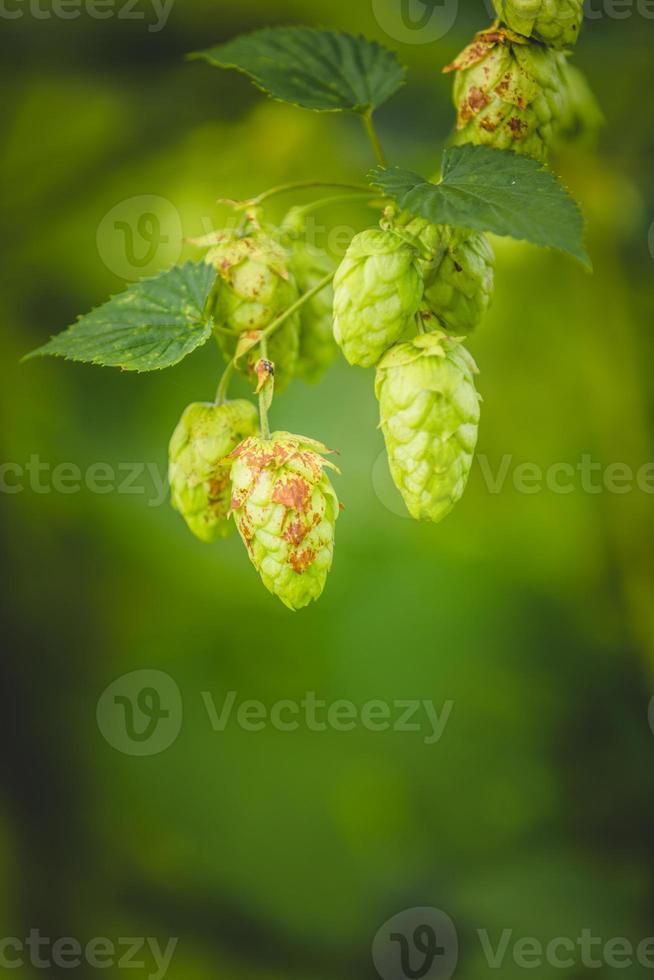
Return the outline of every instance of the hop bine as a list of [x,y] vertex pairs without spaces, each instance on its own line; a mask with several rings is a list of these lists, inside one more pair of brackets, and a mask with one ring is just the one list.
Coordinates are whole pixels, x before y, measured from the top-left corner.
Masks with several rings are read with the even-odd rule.
[[319,442],[284,432],[275,432],[268,440],[251,436],[232,451],[232,509],[239,532],[251,559],[267,589],[292,610],[301,609],[322,594],[332,564],[336,521],[340,511],[337,497],[324,468],[337,468],[323,457],[329,450]]
[[372,229],[357,235],[352,242],[336,274],[334,298],[334,335],[346,358],[350,364],[366,367],[376,364],[385,351],[400,338],[420,308],[424,286],[417,250],[395,232]]
[[232,526],[229,517],[231,498],[230,478],[231,464],[224,459],[243,439],[256,433],[258,421],[255,407],[248,401],[240,400],[220,405],[205,403],[194,403],[187,407],[171,438],[169,449],[169,475],[172,505],[184,518],[189,528],[200,540],[210,543],[229,534]]
[[[244,334],[251,334],[253,339],[299,299],[298,288],[289,266],[289,255],[282,245],[263,232],[256,232],[248,237],[240,238],[229,234],[206,254],[206,261],[216,268],[218,275],[215,287],[213,312],[217,339],[226,356],[231,359],[235,354],[239,339]],[[268,357],[275,365],[276,385],[278,392],[286,387],[295,372],[299,350],[299,316],[293,315],[273,334],[268,343]],[[254,377],[254,366],[259,356],[254,351],[245,359],[250,380]]]
[[550,47],[559,49],[574,46],[578,39],[583,22],[584,10],[584,0],[492,0],[498,16],[504,24],[513,31],[541,42]]
[[478,368],[459,338],[451,338],[439,331],[419,336],[409,343],[398,344],[387,353],[377,368],[376,392],[380,407],[380,416],[392,477],[412,517],[418,520],[440,521],[448,514],[463,495],[470,471],[477,439],[480,409],[474,378]]
[[477,34],[474,40],[444,72],[457,71],[454,89],[454,99],[458,114],[456,143],[482,144],[531,156],[540,161],[545,161],[555,135],[557,121],[564,109],[565,85],[561,72],[559,56],[556,52],[505,29],[494,29]]

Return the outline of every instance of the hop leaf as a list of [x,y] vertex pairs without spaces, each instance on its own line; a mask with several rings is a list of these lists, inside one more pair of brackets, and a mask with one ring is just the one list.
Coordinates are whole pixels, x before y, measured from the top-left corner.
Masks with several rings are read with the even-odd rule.
[[418,520],[440,521],[450,512],[464,493],[477,440],[480,409],[474,382],[476,365],[459,340],[437,331],[397,345],[386,354],[377,368],[376,391],[380,406],[381,425],[384,435],[392,477],[412,517]]
[[336,340],[350,364],[369,367],[375,364],[387,349],[399,339],[419,309],[424,286],[416,249],[394,232],[372,229],[357,235],[353,240],[335,276],[334,311],[334,332]]
[[228,520],[231,500],[230,463],[224,459],[243,439],[257,432],[257,411],[249,401],[240,400],[226,404],[194,403],[187,407],[171,438],[169,449],[169,475],[172,505],[184,518],[191,531],[202,541],[210,542],[230,534],[231,524]]
[[248,438],[232,452],[232,508],[238,529],[253,564],[259,573],[266,588],[292,610],[303,608],[322,594],[332,562],[336,520],[339,513],[338,499],[323,468],[333,465],[322,457],[330,451],[319,442],[284,432],[275,432],[268,441],[258,437]]
[[519,34],[534,38],[553,48],[563,48],[575,45],[578,39],[584,17],[584,0],[493,0],[494,6],[499,18],[512,30]]
[[454,87],[454,99],[458,114],[456,142],[480,144],[522,153],[541,161],[545,160],[554,137],[556,121],[564,108],[564,87],[557,53],[506,30],[482,31],[445,71],[458,71]]
[[[251,334],[254,340],[256,333],[264,330],[299,298],[298,287],[289,269],[289,257],[285,249],[271,237],[261,232],[244,238],[228,235],[208,252],[206,259],[218,272],[213,312],[218,342],[227,358],[234,357],[239,339],[244,334]],[[287,386],[295,370],[299,348],[299,318],[294,314],[273,334],[268,343],[268,356],[275,366],[276,388],[280,390]],[[259,358],[255,345],[244,363],[246,374],[254,381],[254,366]]]
[[256,85],[276,99],[317,111],[344,111],[365,112],[383,104],[405,84],[406,71],[400,64],[395,54],[373,41],[341,32],[303,27],[263,28],[193,55],[221,68],[234,68],[250,76]]

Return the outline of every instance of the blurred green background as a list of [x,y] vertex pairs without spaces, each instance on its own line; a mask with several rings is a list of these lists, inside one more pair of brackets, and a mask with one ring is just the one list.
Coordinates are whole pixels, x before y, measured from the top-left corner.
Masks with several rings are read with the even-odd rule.
[[[127,235],[138,257],[134,279],[178,260],[181,236],[199,235],[227,219],[216,198],[250,196],[280,181],[318,177],[359,180],[373,160],[355,120],[307,113],[266,100],[242,77],[184,61],[184,54],[260,25],[305,22],[364,33],[396,48],[410,68],[410,84],[378,117],[392,162],[433,172],[453,121],[450,78],[439,71],[488,20],[483,3],[467,0],[444,35],[426,44],[394,28],[392,1],[177,0],[163,30],[151,31],[153,9],[141,0],[143,19],[39,18],[25,4],[22,18],[3,19],[0,40],[4,70],[2,188],[6,244],[0,288],[2,318],[3,486],[3,769],[0,830],[2,936],[25,936],[31,927],[50,937],[179,936],[169,980],[339,980],[374,977],[370,943],[385,919],[406,908],[435,905],[454,918],[461,942],[458,976],[471,980],[489,975],[476,934],[575,938],[585,926],[601,937],[639,940],[653,933],[654,736],[647,721],[654,662],[654,496],[635,485],[627,493],[588,492],[577,475],[572,493],[520,492],[513,483],[517,464],[577,464],[587,455],[602,468],[622,462],[636,470],[654,459],[651,223],[654,218],[652,63],[653,22],[638,12],[590,19],[577,53],[608,118],[598,151],[571,148],[555,165],[587,211],[594,277],[565,257],[498,240],[497,296],[492,313],[469,345],[480,365],[484,406],[479,452],[494,475],[508,457],[505,485],[493,494],[478,464],[463,502],[441,526],[417,525],[402,517],[383,466],[371,374],[337,365],[318,389],[296,384],[274,404],[272,425],[316,437],[341,450],[337,488],[346,508],[338,527],[336,560],[325,595],[314,607],[293,616],[264,591],[237,538],[211,548],[194,541],[145,471],[130,492],[59,492],[51,484],[56,465],[147,464],[164,473],[168,437],[187,402],[212,398],[221,364],[210,345],[167,373],[139,376],[52,360],[18,365],[20,356],[122,287],[130,272]],[[425,731],[407,732],[242,730],[233,719],[223,733],[212,730],[201,695],[210,691],[219,709],[228,691],[271,705],[313,691],[323,700],[424,699],[453,706],[440,742],[425,745]],[[95,720],[98,697],[115,678],[143,667],[168,673],[180,689],[185,713],[178,739],[164,752],[144,758],[121,753],[103,737]],[[370,214],[334,208],[328,224],[365,228]],[[165,236],[148,258],[148,227],[136,221],[154,210]],[[578,963],[569,969],[537,968],[534,976],[580,977],[590,971]],[[17,471],[36,459],[48,467],[37,480]],[[508,954],[501,976],[523,974]],[[607,966],[589,972],[600,978],[621,972]]]

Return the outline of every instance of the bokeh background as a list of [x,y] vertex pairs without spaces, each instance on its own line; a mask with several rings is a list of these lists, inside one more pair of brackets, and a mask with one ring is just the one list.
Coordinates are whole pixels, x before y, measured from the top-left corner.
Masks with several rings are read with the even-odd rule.
[[[541,938],[577,937],[585,926],[604,939],[649,937],[654,919],[654,736],[647,720],[654,662],[654,497],[635,485],[626,493],[588,492],[576,476],[572,493],[520,493],[513,484],[517,464],[578,464],[587,454],[604,469],[619,461],[637,470],[654,459],[652,381],[654,104],[650,97],[654,24],[635,6],[618,20],[596,3],[577,53],[608,118],[598,147],[572,147],[555,165],[586,209],[595,276],[562,256],[498,240],[497,297],[491,315],[469,344],[480,365],[484,407],[479,450],[494,474],[508,456],[506,483],[493,494],[477,464],[465,499],[442,526],[417,525],[402,517],[384,473],[371,374],[337,364],[319,389],[296,384],[274,404],[273,425],[312,435],[340,449],[342,515],[334,569],[321,603],[293,616],[264,591],[237,538],[211,548],[196,542],[144,474],[132,493],[57,492],[15,487],[17,470],[2,470],[4,636],[0,837],[2,936],[23,937],[34,927],[49,937],[179,936],[169,980],[343,980],[375,976],[369,947],[382,922],[405,908],[434,905],[450,914],[460,934],[459,976],[471,980],[488,975],[476,930]],[[165,472],[167,440],[186,403],[212,397],[221,367],[211,345],[166,373],[141,376],[47,360],[19,365],[20,356],[122,287],[131,270],[126,237],[131,234],[137,277],[177,261],[181,239],[221,225],[229,214],[215,199],[248,197],[280,181],[317,177],[360,179],[373,160],[355,119],[308,113],[265,100],[244,78],[183,60],[186,53],[261,25],[302,22],[360,31],[396,48],[410,68],[410,84],[378,116],[392,162],[433,172],[453,121],[450,78],[439,71],[489,19],[483,3],[466,0],[443,36],[428,44],[393,29],[392,3],[334,0],[177,0],[162,31],[144,0],[144,19],[40,18],[25,4],[22,18],[2,20],[4,260],[1,280],[3,459],[22,467],[35,458],[48,466],[147,463]],[[243,731],[232,719],[223,733],[212,731],[200,692],[211,692],[219,709],[228,691],[272,705],[313,691],[326,701],[417,698],[454,703],[441,740],[429,746],[418,732]],[[137,668],[167,672],[181,691],[185,714],[177,741],[158,755],[138,757],[119,752],[98,730],[95,705],[108,684]],[[366,227],[371,215],[362,207],[325,213],[330,224]],[[154,209],[168,243],[153,238],[138,217]],[[537,968],[532,975],[578,977],[590,972],[578,963],[569,969]],[[502,976],[523,975],[508,954]]]

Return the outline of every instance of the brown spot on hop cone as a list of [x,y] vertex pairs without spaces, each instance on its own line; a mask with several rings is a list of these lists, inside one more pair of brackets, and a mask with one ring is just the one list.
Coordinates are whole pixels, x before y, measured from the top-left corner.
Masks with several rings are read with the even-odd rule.
[[295,573],[302,574],[307,570],[316,559],[316,553],[314,549],[306,548],[303,552],[295,551],[289,557],[289,562]]
[[282,505],[289,509],[293,509],[299,512],[306,512],[310,493],[310,486],[305,480],[298,476],[277,483],[273,492],[273,501]]
[[284,532],[283,537],[297,549],[302,544],[310,529],[310,527],[305,525],[299,518],[289,523]]

